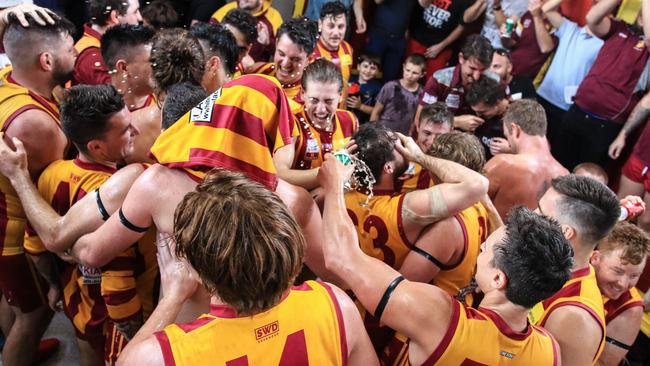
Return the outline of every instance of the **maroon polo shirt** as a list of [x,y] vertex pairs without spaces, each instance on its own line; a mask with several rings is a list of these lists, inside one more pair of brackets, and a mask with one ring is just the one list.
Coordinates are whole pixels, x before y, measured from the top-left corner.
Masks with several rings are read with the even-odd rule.
[[[512,50],[511,55],[513,68],[512,71],[513,75],[520,75],[528,78],[534,80],[547,59],[552,50],[547,53],[543,53],[538,45],[535,30],[535,24],[532,16],[530,12],[526,12],[519,21],[523,28],[520,36],[514,30],[512,37],[517,43],[516,48]],[[558,46],[558,37],[552,36],[554,44],[553,50]]]
[[76,60],[73,74],[72,85],[82,84],[93,85],[110,84],[111,80],[108,68],[105,64],[99,47],[88,44],[95,43],[99,44],[102,35],[92,29],[89,24],[84,24],[84,33],[82,37],[75,46],[75,48],[79,54]]
[[611,29],[604,38],[604,43],[591,69],[580,85],[574,100],[577,106],[585,112],[620,124],[624,123],[633,108],[641,97],[640,93],[634,93],[635,88],[644,69],[650,55],[641,35],[635,35],[625,22],[611,18]]
[[435,72],[425,85],[422,96],[418,105],[424,106],[433,104],[439,101],[445,103],[447,107],[455,116],[467,114],[474,114],[470,107],[465,102],[465,91],[462,82],[460,65],[443,69]]

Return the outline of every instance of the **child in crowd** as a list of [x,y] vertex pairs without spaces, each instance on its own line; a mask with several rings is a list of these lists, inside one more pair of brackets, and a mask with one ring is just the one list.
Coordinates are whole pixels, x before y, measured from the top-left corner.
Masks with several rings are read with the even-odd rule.
[[392,81],[385,84],[380,91],[371,115],[370,121],[379,122],[383,124],[394,131],[407,134],[414,118],[418,103],[422,93],[422,87],[418,81],[425,75],[426,61],[425,57],[420,54],[412,54],[406,60],[403,65],[403,74],[401,79]]
[[373,55],[363,54],[359,58],[359,62],[357,66],[358,75],[352,75],[350,78],[350,85],[348,89],[347,107],[352,110],[361,124],[368,122],[374,106],[377,97],[382,87],[381,81],[374,79],[380,68],[380,62],[379,58]]

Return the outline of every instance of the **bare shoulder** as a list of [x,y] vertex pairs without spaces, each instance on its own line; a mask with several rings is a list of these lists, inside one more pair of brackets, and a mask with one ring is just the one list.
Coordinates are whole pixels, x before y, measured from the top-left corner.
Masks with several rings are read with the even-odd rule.
[[158,365],[165,365],[163,353],[159,343],[153,334],[143,341],[136,344],[127,346],[127,347],[121,355],[116,364],[120,366],[133,365],[149,365],[153,366]]
[[589,311],[583,308],[575,306],[563,306],[554,310],[549,316],[544,326],[547,329],[553,334],[562,348],[566,348],[568,344],[579,349],[587,350],[595,346],[594,353],[602,339],[604,330],[601,325]]
[[42,110],[38,109],[30,109],[23,112],[14,119],[7,129],[6,132],[9,137],[17,137],[27,144],[33,139],[42,142],[41,137],[64,136],[58,125],[57,121],[52,118],[49,114]]
[[[498,154],[487,161],[484,167],[485,171],[489,174],[492,173],[497,174],[502,171],[502,169],[506,168],[512,164],[512,157],[515,155],[509,154]],[[505,156],[510,155],[512,156]]]

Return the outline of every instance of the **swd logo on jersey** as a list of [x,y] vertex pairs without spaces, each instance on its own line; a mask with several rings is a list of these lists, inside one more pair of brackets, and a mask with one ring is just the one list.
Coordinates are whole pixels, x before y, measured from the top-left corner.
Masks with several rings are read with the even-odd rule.
[[256,340],[259,342],[264,341],[276,335],[279,331],[279,324],[277,320],[273,322],[265,325],[254,329]]
[[515,355],[506,351],[500,351],[500,355],[509,359],[513,359],[515,356]]

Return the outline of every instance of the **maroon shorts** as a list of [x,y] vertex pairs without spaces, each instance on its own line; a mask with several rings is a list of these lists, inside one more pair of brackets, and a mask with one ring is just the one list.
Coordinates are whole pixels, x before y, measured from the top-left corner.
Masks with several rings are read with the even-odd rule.
[[629,179],[635,182],[643,184],[646,191],[650,192],[650,167],[644,163],[633,153],[629,158],[625,164],[622,170],[622,174]]
[[0,256],[0,289],[5,297],[10,306],[19,308],[23,313],[30,313],[47,304],[45,295],[48,291],[48,287],[47,283],[37,271],[32,262],[27,259],[26,255],[23,253],[18,255],[6,256]]

